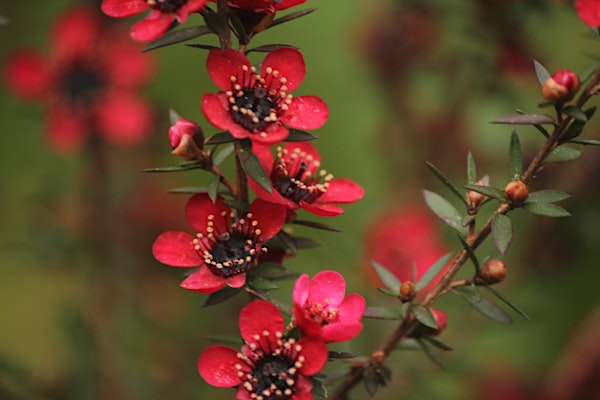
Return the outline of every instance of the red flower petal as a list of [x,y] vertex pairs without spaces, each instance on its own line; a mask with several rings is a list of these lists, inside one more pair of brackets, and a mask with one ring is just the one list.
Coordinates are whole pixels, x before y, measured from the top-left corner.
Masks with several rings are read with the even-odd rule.
[[294,304],[300,306],[304,306],[308,298],[309,284],[309,276],[306,274],[302,274],[295,282],[292,295]]
[[208,267],[202,266],[198,271],[188,276],[179,286],[183,288],[192,291],[194,291],[205,294],[210,294],[221,290],[226,284],[225,279],[212,273]]
[[323,327],[323,338],[328,342],[342,342],[347,341],[352,339],[356,336],[362,331],[363,325],[361,322],[354,322],[352,323],[344,323],[330,324]]
[[258,198],[262,199],[270,203],[279,204],[283,205],[287,208],[294,209],[298,209],[299,207],[296,203],[283,197],[274,187],[271,193],[268,192],[253,180],[249,179],[248,183]]
[[330,204],[314,203],[310,204],[303,201],[301,201],[300,206],[304,209],[316,215],[323,216],[337,216],[345,211],[340,207]]
[[177,267],[193,267],[202,265],[203,261],[198,255],[194,248],[193,241],[194,237],[184,232],[168,231],[161,234],[155,241],[152,248],[152,252],[154,256],[158,261],[170,266]]
[[44,96],[50,88],[51,80],[47,61],[39,55],[31,51],[20,51],[11,55],[4,64],[4,79],[9,89],[19,96],[28,99],[38,99]]
[[262,135],[258,133],[250,134],[249,137],[253,142],[258,143],[264,145],[273,145],[279,143],[284,140],[289,136],[289,130],[284,126],[280,123],[276,122],[271,124],[266,130],[266,135]]
[[302,347],[302,354],[305,358],[305,361],[300,369],[300,370],[304,375],[309,376],[313,375],[321,371],[328,359],[328,349],[326,343],[320,338],[310,336],[306,336],[300,339],[299,343]]
[[340,322],[357,321],[361,319],[364,313],[366,306],[366,302],[364,298],[360,295],[352,293],[347,296],[344,300],[338,307],[338,314]]
[[103,0],[101,6],[101,10],[107,15],[113,17],[127,17],[135,15],[144,11],[149,8],[149,4],[144,0]]
[[47,138],[52,148],[58,152],[63,153],[67,153],[80,148],[82,144],[89,134],[87,119],[76,115],[70,110],[58,107],[53,107],[47,114]]
[[259,222],[258,228],[261,230],[260,237],[260,241],[264,241],[272,237],[279,232],[283,225],[284,225],[287,212],[286,207],[281,205],[267,202],[257,197],[250,206],[249,212],[254,216],[252,218]]
[[321,162],[321,156],[317,149],[313,144],[308,141],[304,141],[302,142],[290,142],[285,144],[284,149],[288,151],[283,157],[286,161],[291,159],[295,149],[299,149],[302,152],[306,153],[306,157],[311,157],[315,161]]
[[190,13],[192,13],[201,10],[207,2],[209,0],[189,0],[177,10],[175,12],[178,21],[181,23],[185,22]]
[[237,357],[238,351],[229,347],[219,345],[207,348],[200,356],[197,365],[198,371],[202,378],[209,384],[216,387],[225,388],[233,387],[238,385],[242,382],[238,376],[235,365],[242,364]]
[[236,389],[235,398],[237,400],[256,400],[251,397],[251,395],[249,391],[242,385],[241,385]]
[[207,224],[209,216],[213,214],[215,226],[219,232],[226,232],[228,227],[221,215],[224,212],[229,213],[231,209],[220,201],[224,200],[219,196],[214,204],[206,193],[199,193],[192,196],[187,202],[185,210],[186,218],[195,230],[200,233],[207,233]]
[[[227,99],[227,95],[222,92],[217,93],[207,93],[202,96],[202,111],[209,122],[217,128],[228,130],[232,127],[237,125],[232,120],[229,110],[229,103]],[[239,130],[235,133],[239,136],[235,136],[233,131],[230,132],[237,138],[246,138],[250,133],[244,130],[242,135],[238,134]]]
[[52,39],[53,53],[61,60],[70,59],[94,53],[99,40],[101,36],[101,19],[94,9],[83,7],[77,7],[68,11],[59,18],[54,25],[52,33]]
[[575,7],[576,11],[581,19],[588,25],[595,27],[600,27],[600,3],[596,0],[575,0]]
[[322,271],[315,275],[309,285],[308,303],[319,303],[323,305],[329,304],[333,307],[339,306],[343,301],[345,296],[346,284],[345,280],[342,275],[334,271]]
[[330,181],[326,192],[318,198],[317,202],[328,203],[352,203],[362,198],[365,192],[363,188],[352,180],[345,178],[337,178]]
[[288,110],[282,116],[280,119],[283,123],[291,127],[301,129],[316,129],[322,126],[327,120],[329,111],[327,105],[323,100],[316,96],[302,96],[293,98]]
[[239,321],[240,332],[245,342],[249,343],[259,343],[253,336],[258,335],[262,336],[263,332],[269,332],[269,336],[274,342],[278,339],[274,336],[278,332],[283,334],[285,329],[284,319],[276,306],[269,302],[260,300],[256,300],[245,306],[240,312]]
[[169,13],[165,13],[153,8],[149,15],[144,19],[134,24],[131,30],[130,34],[133,39],[137,41],[144,42],[151,41],[157,39],[167,31],[173,21],[173,15]]
[[207,60],[207,70],[210,77],[217,87],[223,90],[227,90],[231,89],[231,76],[239,77],[242,72],[242,68],[245,64],[250,69],[251,64],[244,54],[236,50],[210,50]]
[[261,69],[261,75],[265,78],[267,69],[278,70],[281,77],[285,77],[287,81],[285,85],[288,93],[294,90],[300,85],[306,74],[306,69],[304,60],[302,55],[298,50],[291,48],[282,48],[270,52],[264,59]]
[[98,127],[102,135],[111,143],[120,146],[131,146],[136,145],[142,142],[150,135],[152,127],[152,111],[149,104],[143,100],[126,93],[118,93],[120,94],[111,96],[99,107],[97,115],[98,119]]
[[119,88],[134,89],[149,81],[154,71],[154,57],[147,53],[142,53],[142,48],[139,43],[132,42],[128,37],[122,36],[121,30],[116,30],[114,35],[108,35],[107,41],[111,45],[101,49],[102,57],[106,62],[106,67],[105,72],[111,85],[117,86]]
[[226,284],[231,287],[234,288],[239,288],[243,287],[246,281],[246,275],[245,273],[241,273],[232,276],[225,279]]
[[276,10],[282,10],[301,4],[302,4],[307,0],[282,0],[278,1],[271,1],[273,5]]

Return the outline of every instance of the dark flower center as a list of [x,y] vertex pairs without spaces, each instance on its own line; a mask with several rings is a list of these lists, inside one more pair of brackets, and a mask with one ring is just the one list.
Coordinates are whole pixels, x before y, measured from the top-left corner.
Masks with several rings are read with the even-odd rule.
[[106,84],[105,78],[98,69],[83,63],[79,63],[72,66],[66,70],[59,80],[59,89],[62,95],[71,103],[83,106],[88,106],[97,101],[105,88]]
[[302,201],[308,203],[312,203],[318,199],[322,194],[326,192],[330,181],[333,177],[329,175],[323,170],[318,170],[320,163],[296,148],[288,159],[284,159],[284,154],[287,154],[287,150],[283,150],[279,147],[271,174],[271,178],[274,188],[284,197],[298,204]]
[[168,13],[176,12],[180,7],[187,3],[188,0],[145,0],[152,8],[157,9],[163,12]]
[[226,277],[246,272],[252,267],[253,254],[255,254],[253,241],[247,237],[237,234],[224,233],[219,236],[212,250],[212,257],[209,267],[214,274]]
[[246,89],[238,92],[234,98],[235,103],[232,107],[232,117],[234,122],[240,125],[250,132],[255,132],[262,131],[269,124],[275,120],[273,116],[276,112],[273,100],[267,94],[264,88]]
[[283,400],[288,399],[293,390],[295,383],[294,377],[289,375],[289,370],[293,367],[294,363],[290,360],[284,357],[273,355],[266,355],[256,364],[252,372],[254,384],[253,389],[256,394],[264,396],[265,399],[274,400]]

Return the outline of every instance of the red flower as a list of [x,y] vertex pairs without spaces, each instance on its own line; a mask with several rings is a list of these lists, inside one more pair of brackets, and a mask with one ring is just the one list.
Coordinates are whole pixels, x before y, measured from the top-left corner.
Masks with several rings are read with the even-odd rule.
[[576,11],[583,22],[592,27],[596,28],[600,27],[600,1],[596,0],[575,0],[575,7]]
[[322,271],[314,276],[311,282],[306,274],[301,275],[295,284],[293,292],[294,307],[293,312],[295,318],[301,331],[304,335],[319,336],[328,342],[337,342],[350,340],[361,332],[363,325],[360,321],[364,313],[366,303],[363,297],[357,294],[351,294],[345,296],[346,283],[342,275],[334,271]]
[[253,11],[259,13],[267,13],[271,14],[303,3],[307,0],[230,0],[229,2],[230,6],[244,9]]
[[103,0],[101,6],[102,11],[109,16],[118,18],[125,17],[129,17],[143,12],[150,8],[151,10],[147,17],[133,25],[130,34],[133,39],[139,41],[151,41],[156,39],[163,35],[171,26],[175,18],[179,23],[183,23],[191,13],[199,11],[204,7],[208,0]]
[[206,193],[200,193],[191,197],[186,206],[186,217],[193,228],[198,232],[195,237],[185,232],[168,231],[161,234],[156,240],[152,247],[153,254],[158,261],[173,267],[201,267],[198,271],[191,274],[180,284],[183,288],[207,294],[218,291],[226,285],[239,289],[245,284],[246,272],[256,265],[260,254],[268,250],[263,246],[263,242],[278,233],[284,223],[285,215],[285,208],[256,199],[251,205],[248,213],[244,216],[236,215],[229,206],[222,203],[219,197],[214,205]]
[[270,177],[273,189],[271,194],[250,179],[250,184],[258,197],[270,202],[284,205],[291,210],[304,209],[319,216],[333,216],[341,214],[344,210],[335,204],[353,203],[363,197],[364,189],[352,180],[344,178],[333,179],[333,176],[320,168],[321,157],[315,147],[310,142],[289,142],[282,148],[278,148],[275,160],[269,148],[265,146],[254,146],[253,151],[259,159],[266,173]]
[[45,57],[33,51],[23,50],[12,55],[5,64],[5,79],[10,89],[24,98],[43,102],[47,107],[46,132],[51,146],[59,151],[70,151],[79,147],[89,134],[98,133],[113,144],[122,145],[136,145],[149,135],[152,125],[151,107],[134,92],[150,78],[153,66],[150,57],[140,53],[140,47],[121,37],[122,31],[103,25],[99,14],[87,8],[74,8],[63,15],[57,20],[51,33],[50,56]]
[[328,107],[319,97],[313,96],[292,97],[290,93],[299,86],[305,75],[305,62],[300,52],[291,48],[283,48],[271,52],[264,58],[260,75],[243,53],[235,50],[211,50],[207,60],[207,69],[212,80],[222,91],[216,94],[208,93],[202,97],[202,109],[209,122],[220,129],[228,130],[233,137],[240,139],[249,138],[254,142],[271,145],[280,142],[288,137],[289,131],[285,125],[300,129],[316,129],[324,124],[328,116]]
[[[375,221],[368,230],[366,236],[366,251],[368,259],[376,262],[387,268],[402,282],[413,280],[412,273],[412,266],[415,265],[416,281],[428,270],[428,268],[446,252],[436,229],[435,219],[425,209],[413,207],[406,207],[395,212],[387,214]],[[440,278],[436,278],[424,289],[425,293]],[[373,269],[368,266],[370,273]],[[373,273],[373,279],[377,279]]]
[[327,345],[320,339],[315,337],[304,337],[299,340],[284,337],[284,320],[279,311],[273,304],[263,301],[255,301],[250,303],[241,310],[239,319],[240,331],[245,343],[240,351],[224,346],[213,346],[206,349],[198,359],[198,370],[203,379],[210,385],[223,388],[237,387],[236,400],[266,399],[291,400],[310,400],[314,398],[311,393],[312,385],[307,377],[318,373],[324,366],[328,357]]

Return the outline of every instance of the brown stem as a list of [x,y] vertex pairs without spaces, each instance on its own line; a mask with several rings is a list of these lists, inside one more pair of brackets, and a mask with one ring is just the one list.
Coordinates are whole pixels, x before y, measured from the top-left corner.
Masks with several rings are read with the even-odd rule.
[[227,50],[232,49],[232,43],[228,20],[229,12],[229,8],[227,0],[217,0],[217,12],[223,22],[224,30],[221,36],[219,34],[219,38],[222,50]]
[[247,176],[242,166],[239,156],[241,150],[239,142],[235,142],[236,166],[237,188],[237,194],[236,198],[244,202],[248,202],[248,189]]

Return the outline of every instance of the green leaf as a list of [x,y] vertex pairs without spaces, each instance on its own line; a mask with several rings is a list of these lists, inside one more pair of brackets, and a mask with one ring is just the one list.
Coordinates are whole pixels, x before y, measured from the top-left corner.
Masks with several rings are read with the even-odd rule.
[[357,357],[357,355],[355,354],[345,352],[329,351],[328,356],[329,360],[340,359],[352,359]]
[[238,155],[241,165],[247,175],[263,188],[265,190],[270,193],[272,192],[272,187],[270,179],[266,174],[260,162],[254,153],[252,153],[252,145],[249,139],[240,140],[240,147]]
[[440,272],[445,266],[452,254],[453,253],[449,252],[441,257],[433,263],[415,285],[415,290],[419,291],[426,287]]
[[382,366],[378,369],[374,368],[370,368],[366,371],[364,375],[363,382],[365,388],[371,397],[375,395],[378,389],[385,386],[390,377],[390,372],[384,367],[386,366]]
[[522,155],[520,143],[516,130],[513,130],[511,137],[509,151],[509,172],[510,180],[521,180],[522,170]]
[[569,116],[581,122],[588,122],[588,119],[586,113],[585,113],[580,109],[573,106],[568,106],[564,107],[563,112]]
[[561,146],[554,149],[550,155],[544,160],[546,163],[559,162],[566,162],[574,160],[580,157],[582,151],[567,147]]
[[364,313],[363,318],[379,319],[386,320],[401,320],[402,316],[395,310],[391,308],[382,307],[376,306],[367,306]]
[[504,255],[508,249],[513,239],[513,232],[512,223],[510,217],[500,213],[496,213],[493,218],[492,225],[492,234],[494,243],[496,247],[500,254]]
[[228,35],[226,24],[218,13],[214,11],[209,8],[204,8],[205,12],[201,14],[207,26],[211,31],[215,33],[221,37]]
[[493,288],[489,286],[486,285],[482,287],[486,288],[489,291],[495,296],[518,313],[525,318],[529,320],[530,318],[528,314],[527,314],[522,310],[513,304],[507,299]]
[[429,168],[440,181],[449,188],[449,190],[453,193],[467,206],[467,200],[466,202],[465,194],[460,191],[444,176],[442,172],[438,169],[430,162],[426,161],[426,163]]
[[433,329],[437,329],[437,325],[434,317],[430,310],[426,307],[419,305],[415,305],[411,308],[416,319],[422,324],[428,327]]
[[554,125],[555,121],[553,117],[547,114],[515,114],[501,117],[491,121],[490,122],[494,124],[506,124],[529,125],[537,125],[550,124]]
[[219,153],[214,156],[213,160],[213,164],[216,166],[220,166],[225,159],[231,155],[234,151],[234,145],[230,143],[225,146],[224,147]]
[[476,164],[472,155],[471,151],[468,152],[467,163],[467,173],[468,181],[467,179],[468,184],[474,184],[477,180]]
[[290,128],[289,131],[290,132],[288,136],[284,141],[287,142],[293,142],[308,141],[318,139],[318,137],[308,132],[296,129]]
[[524,209],[531,213],[544,216],[553,217],[566,217],[571,215],[568,211],[561,207],[557,205],[549,203],[535,202],[526,202],[523,206]]
[[193,162],[195,163],[183,164],[179,166],[165,167],[150,168],[142,170],[142,172],[155,173],[160,173],[175,172],[186,171],[196,169],[202,169],[202,164],[199,162]]
[[236,12],[229,12],[228,15],[229,20],[231,24],[231,26],[237,38],[242,39],[246,38],[247,34],[245,28],[238,15]]
[[551,75],[545,67],[540,63],[536,60],[534,60],[534,65],[536,74],[539,81],[541,85],[544,85],[547,80],[551,78]]
[[312,386],[311,393],[318,397],[327,398],[328,396],[328,392],[326,387],[322,381],[318,379],[313,376],[309,377],[309,378],[312,384]]
[[216,292],[209,295],[202,307],[206,307],[218,304],[227,300],[233,297],[244,290],[240,288],[233,288],[229,286],[225,286],[224,288]]
[[386,287],[396,296],[400,293],[401,282],[393,273],[383,266],[373,260],[369,260],[372,266],[378,276]]
[[238,140],[239,139],[234,138],[229,131],[224,131],[215,134],[206,140],[205,144],[208,145],[227,143],[234,142]]
[[463,247],[467,253],[467,254],[471,260],[474,265],[476,272],[478,272],[480,268],[480,264],[475,254],[472,249],[464,239],[464,238],[459,235],[459,239]]
[[388,296],[395,297],[397,298],[398,297],[398,293],[388,289],[384,288],[377,288],[378,291]]
[[453,205],[444,198],[436,193],[427,190],[423,190],[424,197],[427,204],[434,213],[443,221],[462,235],[466,235],[466,229],[461,223],[462,217]]
[[445,369],[445,366],[440,357],[438,353],[428,345],[426,341],[425,341],[420,338],[416,339],[424,353],[428,356],[429,359],[441,369]]
[[181,29],[173,30],[166,33],[158,39],[149,43],[143,50],[143,52],[147,52],[153,50],[170,45],[183,42],[206,34],[212,33],[211,29],[207,26],[195,26],[193,27],[185,28]]
[[263,45],[252,48],[247,50],[247,53],[256,52],[270,52],[279,49],[284,48],[288,48],[297,49],[299,48],[288,44],[269,44],[267,45]]
[[254,268],[252,268],[248,274],[250,276],[254,276],[267,279],[281,279],[297,275],[290,271],[283,266],[279,264],[275,263],[262,263]]
[[572,143],[576,144],[585,145],[600,146],[600,140],[578,140],[572,139],[574,140],[570,140],[566,143]]
[[310,238],[297,236],[293,236],[296,246],[297,249],[308,249],[313,248],[320,247],[320,243]]
[[537,191],[530,193],[528,199],[527,197],[526,203],[530,202],[535,203],[535,202],[548,203],[552,203],[564,200],[570,197],[570,195],[564,192],[557,190],[552,190],[549,189]]
[[414,351],[418,351],[422,350],[422,348],[416,339],[412,338],[406,338],[397,343],[394,347],[394,350],[403,350]]
[[442,342],[430,336],[425,336],[421,337],[421,339],[426,341],[443,351],[453,351],[453,349],[449,346]]
[[195,44],[186,44],[187,47],[197,48],[210,51],[211,50],[220,50],[220,47],[215,46],[211,45],[199,44],[193,43]]
[[318,229],[330,231],[335,232],[342,232],[342,230],[336,227],[335,227],[325,224],[319,222],[303,220],[294,220],[293,223],[299,225],[305,226]]
[[266,29],[268,29],[283,23],[286,23],[295,19],[302,17],[311,13],[317,10],[317,8],[310,8],[302,10],[288,14],[287,14],[274,20]]
[[170,120],[171,125],[175,124],[177,121],[181,119],[181,117],[174,109],[170,108],[169,110],[169,114]]
[[503,309],[485,298],[480,296],[479,292],[475,288],[464,286],[455,288],[452,291],[460,295],[470,304],[484,315],[496,321],[504,324],[508,324],[512,323],[512,319]]
[[254,289],[261,290],[272,290],[280,288],[268,279],[255,275],[247,275],[247,282],[248,286]]
[[288,233],[282,230],[275,236],[284,244],[284,246],[288,249],[295,255],[298,251],[298,245],[297,247],[296,241],[293,236],[292,236]]
[[216,202],[219,190],[220,181],[220,177],[218,175],[214,175],[209,183],[208,190],[208,194],[209,198],[214,205]]
[[589,69],[581,75],[580,80],[580,82],[582,85],[590,79],[596,72],[600,66],[600,64],[596,64],[591,68]]
[[463,188],[470,190],[483,194],[491,198],[494,198],[505,202],[504,195],[504,191],[500,189],[494,187],[488,186],[482,185],[484,186],[476,185],[464,185]]

